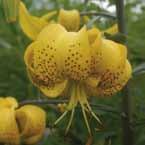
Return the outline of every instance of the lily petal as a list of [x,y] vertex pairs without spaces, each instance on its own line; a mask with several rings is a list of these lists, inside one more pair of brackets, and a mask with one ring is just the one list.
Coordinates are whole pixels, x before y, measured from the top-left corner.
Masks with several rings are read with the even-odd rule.
[[0,98],[0,107],[14,108],[12,109],[14,109],[18,107],[18,103],[16,99],[12,97],[8,97],[4,98]]
[[62,25],[69,31],[77,31],[79,29],[80,25],[80,15],[78,11],[76,10],[68,10],[70,11],[62,9],[59,11],[58,22]]
[[88,87],[89,92],[94,96],[110,96],[121,90],[125,85],[127,82],[131,77],[132,69],[130,64],[128,60],[126,60],[126,62],[125,67],[117,68],[119,69],[114,72],[110,71],[109,71],[103,74],[102,73],[102,77],[97,87]]
[[35,43],[33,43],[29,45],[25,52],[24,57],[24,61],[26,65],[30,70],[34,72],[34,53]]
[[54,43],[57,38],[65,32],[66,32],[66,29],[62,26],[59,24],[50,24],[44,28],[39,34],[37,38],[38,41],[44,41],[44,42],[48,41],[52,41]]
[[90,68],[91,58],[90,47],[88,39],[88,35],[86,29],[86,27],[83,27],[80,31],[76,33],[74,32],[67,32],[60,36],[56,44],[56,49],[60,52],[58,53],[60,57],[57,56],[57,59],[60,59],[56,62],[60,63],[57,65],[62,67],[63,71],[64,76],[71,78],[69,79],[79,80],[83,80],[87,78],[90,72]]
[[26,65],[31,72],[32,73],[37,77],[39,81],[43,83],[43,84],[40,85],[45,85],[53,82],[54,84],[57,79],[58,81],[58,72],[55,57],[57,57],[57,55],[53,45],[54,42],[46,43],[45,43],[41,41],[35,41],[29,46],[28,47],[25,53],[25,55],[24,57]]
[[[38,142],[41,138],[44,132],[46,125],[46,115],[44,111],[39,107],[32,105],[26,105],[20,108],[21,109],[16,110],[16,117],[19,124],[20,131],[21,133],[22,138],[23,136],[24,142],[29,142],[34,143]],[[33,137],[36,137],[34,140]]]
[[48,22],[46,20],[30,15],[25,6],[23,2],[20,2],[19,13],[19,20],[21,27],[23,31],[30,39],[34,40],[38,37],[37,36],[43,28],[47,25],[48,25]]
[[98,76],[98,73],[101,74],[108,71],[109,70],[115,70],[119,67],[120,67],[124,66],[126,61],[127,55],[127,50],[126,46],[112,41],[111,40],[103,39],[102,42],[102,46],[100,47],[96,46],[98,45],[94,43],[92,46],[93,50],[92,48],[93,53],[92,54],[94,59],[92,60],[94,61],[92,65],[92,73],[95,74],[95,72]]
[[101,37],[101,33],[99,29],[95,28],[92,28],[87,31],[88,33],[89,40],[90,44],[93,44],[95,41],[96,48],[97,46],[100,47],[102,38]]
[[[102,80],[98,86],[98,94],[104,95],[108,95],[108,96],[113,94],[121,90],[127,82],[130,79],[132,70],[131,67],[130,63],[127,61],[126,60],[126,64],[124,69],[119,69],[121,70],[111,75],[111,78],[109,74],[108,75],[109,79],[108,77],[108,80],[104,81],[103,79],[107,79],[107,75],[106,73],[106,78],[102,78]],[[104,83],[105,81],[106,83],[106,84]]]
[[63,80],[60,82],[49,86],[50,85],[42,85],[43,83],[38,80],[34,73],[29,70],[27,70],[29,78],[34,85],[40,89],[43,94],[51,98],[54,98],[59,96],[65,91],[67,87],[68,81],[66,80],[63,81]]
[[0,117],[1,115],[0,120],[0,143],[8,144],[19,145],[20,141],[20,139],[18,127],[16,123],[15,117],[15,113],[14,109],[12,109],[5,107],[0,107]]
[[54,46],[53,42],[44,43],[39,41],[40,42],[35,42],[34,57],[34,69],[35,73],[38,77],[38,79],[43,81],[45,86],[46,85],[51,86],[52,83],[52,87],[54,83],[57,83],[59,78],[61,78],[61,73],[58,69],[57,64],[57,56],[58,58],[57,52],[54,47]]

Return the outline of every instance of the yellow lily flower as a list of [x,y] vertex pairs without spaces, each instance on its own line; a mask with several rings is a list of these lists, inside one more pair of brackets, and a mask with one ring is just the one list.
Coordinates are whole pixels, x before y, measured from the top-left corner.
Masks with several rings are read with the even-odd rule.
[[59,12],[58,19],[58,23],[59,23],[65,27],[68,31],[77,31],[80,27],[80,15],[78,11],[76,10],[67,10],[61,9]]
[[71,110],[71,115],[70,120],[67,127],[66,132],[69,130],[74,114],[76,105],[79,103],[81,105],[82,111],[89,133],[91,133],[88,121],[87,122],[86,110],[101,124],[99,119],[92,110],[87,100],[90,94],[98,95],[111,95],[121,89],[127,82],[131,75],[131,67],[129,63],[126,58],[127,56],[127,51],[125,46],[112,41],[101,38],[101,33],[98,29],[94,29],[89,31],[86,30],[86,27],[83,27],[80,31],[76,32],[70,32],[66,31],[64,27],[58,24],[50,24],[41,31],[37,37],[37,40],[32,43],[26,50],[24,57],[29,76],[31,80],[46,96],[51,97],[58,97],[64,95],[71,99],[70,100],[66,111],[62,115],[55,123],[56,124]]
[[29,144],[34,144],[38,142],[42,137],[43,133],[44,133],[46,124],[45,121],[46,115],[44,111],[40,108],[36,106],[32,105],[26,105],[20,108],[21,109],[16,110],[16,118],[18,122],[21,133],[21,135],[23,138],[24,143]]
[[45,129],[46,124],[45,123],[46,115],[45,117],[45,112],[40,108],[36,106],[32,105],[26,105],[18,109],[15,109],[18,107],[18,103],[15,98],[11,97],[7,97],[5,98],[0,98],[0,116],[2,116],[0,119],[0,143],[8,144],[19,145],[20,143],[20,141],[25,143],[26,144],[34,144],[38,142],[41,139]]

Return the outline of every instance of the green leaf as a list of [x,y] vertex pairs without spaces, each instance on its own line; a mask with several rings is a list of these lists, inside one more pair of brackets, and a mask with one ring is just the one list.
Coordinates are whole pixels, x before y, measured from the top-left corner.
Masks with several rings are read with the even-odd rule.
[[125,44],[127,39],[126,35],[125,35],[121,33],[117,33],[113,35],[110,34],[105,32],[104,35],[107,39],[112,40],[116,42],[124,44],[124,42]]

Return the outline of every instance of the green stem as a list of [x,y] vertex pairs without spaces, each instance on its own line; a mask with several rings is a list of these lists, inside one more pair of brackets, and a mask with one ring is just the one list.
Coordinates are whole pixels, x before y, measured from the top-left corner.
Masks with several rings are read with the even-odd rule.
[[[123,95],[122,102],[122,111],[124,112],[125,116],[126,117],[122,117],[122,121],[123,135],[123,144],[126,145],[134,145],[134,139],[133,130],[131,126],[132,118],[132,98],[129,91],[129,82],[124,88],[122,91],[122,97]],[[118,22],[119,32],[124,33],[122,34],[126,34],[125,16],[124,5],[124,0],[116,0],[116,6]]]
[[[49,100],[51,99],[47,100],[49,99],[45,100],[40,100],[36,99],[38,100],[26,100],[19,103],[19,107],[29,104],[40,105],[56,105],[60,103],[68,103],[69,101],[70,100],[62,99],[55,99],[51,100],[53,99]],[[117,110],[114,108],[110,106],[99,104],[95,104],[90,102],[90,106],[94,108],[94,110],[101,110],[101,111],[113,113],[117,115],[124,116],[121,111]]]

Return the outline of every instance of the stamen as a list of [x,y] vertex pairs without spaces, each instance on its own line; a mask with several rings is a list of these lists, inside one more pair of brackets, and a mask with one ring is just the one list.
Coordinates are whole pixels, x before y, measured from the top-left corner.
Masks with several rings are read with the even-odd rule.
[[78,84],[77,89],[77,96],[79,100],[81,107],[84,118],[86,124],[89,134],[91,134],[91,131],[88,121],[85,110],[86,106],[85,108],[85,103],[83,97],[82,99],[80,87]]
[[66,129],[65,134],[67,134],[71,126],[74,115],[75,111],[75,108],[73,108],[71,112],[71,114],[69,122]]
[[64,118],[69,111],[69,110],[73,110],[71,111],[71,115],[66,129],[65,134],[67,134],[71,126],[75,111],[75,108],[78,102],[80,103],[82,111],[86,126],[88,130],[89,134],[91,134],[91,130],[89,124],[86,113],[86,111],[90,113],[91,113],[92,116],[96,119],[98,123],[102,125],[102,123],[96,114],[93,112],[91,107],[88,102],[86,93],[85,92],[84,87],[79,84],[74,83],[76,82],[72,82],[71,89],[71,96],[67,109],[67,111],[66,111],[56,120],[54,124],[56,125],[57,124]]
[[72,83],[71,97],[69,101],[69,103],[67,109],[70,110],[71,110],[76,107],[77,103],[78,103],[78,99],[76,97],[76,84]]
[[88,130],[89,134],[91,134],[91,131],[87,118],[84,108],[83,104],[82,106],[81,104],[82,111],[86,125]]
[[55,121],[54,125],[56,125],[67,115],[68,111],[66,111]]
[[81,89],[81,96],[85,102],[86,105],[88,109],[92,116],[96,119],[98,123],[102,125],[102,123],[97,115],[93,112],[91,107],[87,100],[87,96],[84,90],[85,89]]
[[70,119],[66,129],[66,133],[67,133],[70,127],[74,116],[74,112],[75,110],[74,109],[77,104],[78,100],[76,98],[76,86],[73,82],[72,85],[71,89],[72,87],[71,97],[66,111],[55,121],[54,125],[58,124],[67,114],[69,111],[70,110],[72,110]]

